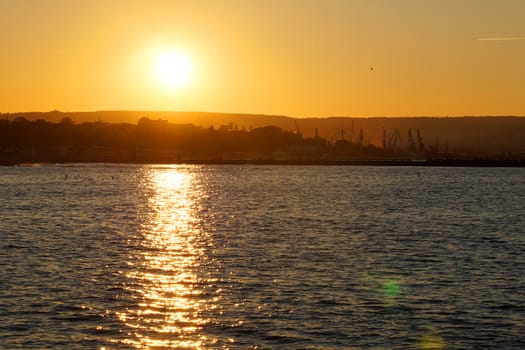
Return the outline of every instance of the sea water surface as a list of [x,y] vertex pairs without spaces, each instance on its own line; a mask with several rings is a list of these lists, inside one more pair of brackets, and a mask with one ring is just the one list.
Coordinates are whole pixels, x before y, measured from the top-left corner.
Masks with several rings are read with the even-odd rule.
[[524,349],[525,341],[525,169],[483,168],[288,166],[176,166],[77,164],[0,168],[0,348],[5,349],[493,349]]

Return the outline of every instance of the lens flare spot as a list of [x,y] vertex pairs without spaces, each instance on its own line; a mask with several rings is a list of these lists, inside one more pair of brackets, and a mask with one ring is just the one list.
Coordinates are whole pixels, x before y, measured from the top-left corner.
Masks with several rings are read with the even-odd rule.
[[437,335],[432,334],[428,335],[425,335],[421,340],[419,345],[419,349],[424,350],[440,350],[445,349],[445,343],[442,337],[441,337]]
[[394,298],[400,295],[401,291],[400,284],[395,281],[390,281],[384,282],[383,289],[384,295],[390,298]]

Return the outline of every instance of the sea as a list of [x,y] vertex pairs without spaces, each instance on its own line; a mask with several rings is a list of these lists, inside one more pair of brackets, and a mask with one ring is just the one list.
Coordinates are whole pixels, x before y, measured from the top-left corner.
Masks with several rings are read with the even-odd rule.
[[525,349],[525,168],[237,165],[156,165],[70,164],[0,167],[0,349]]

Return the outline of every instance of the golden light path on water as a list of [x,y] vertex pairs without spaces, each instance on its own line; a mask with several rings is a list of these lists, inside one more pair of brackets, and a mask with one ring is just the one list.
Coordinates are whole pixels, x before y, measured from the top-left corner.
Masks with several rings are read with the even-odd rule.
[[118,314],[119,319],[129,327],[135,330],[125,342],[140,349],[184,348],[201,349],[204,342],[211,342],[198,332],[207,321],[202,315],[202,311],[211,309],[216,299],[203,297],[203,284],[212,282],[197,274],[200,263],[206,257],[203,248],[199,243],[205,241],[204,233],[199,228],[199,224],[195,214],[200,191],[195,182],[195,172],[188,172],[182,168],[151,168],[150,184],[152,192],[148,205],[151,215],[142,226],[143,235],[142,264],[126,276],[134,282],[135,292],[139,300],[137,307]]

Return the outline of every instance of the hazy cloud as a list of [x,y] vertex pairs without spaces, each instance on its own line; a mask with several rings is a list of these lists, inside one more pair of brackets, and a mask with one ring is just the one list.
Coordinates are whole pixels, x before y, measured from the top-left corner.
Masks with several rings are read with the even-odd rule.
[[525,37],[489,37],[487,38],[479,38],[476,40],[481,41],[512,41],[525,40]]

